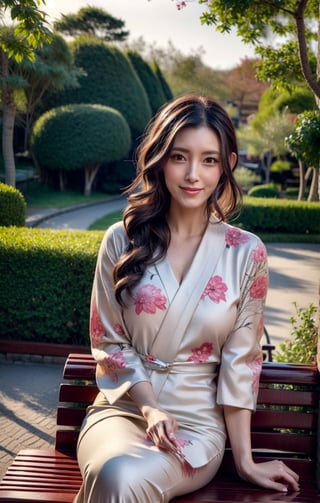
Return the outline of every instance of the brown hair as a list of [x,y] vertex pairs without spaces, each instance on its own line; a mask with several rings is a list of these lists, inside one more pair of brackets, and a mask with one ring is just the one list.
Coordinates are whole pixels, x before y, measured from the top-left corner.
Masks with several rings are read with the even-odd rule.
[[230,165],[231,154],[235,153],[238,161],[238,147],[233,123],[223,108],[211,98],[193,95],[179,97],[162,107],[158,113],[148,126],[144,138],[137,151],[137,176],[127,191],[129,195],[127,208],[124,212],[123,219],[125,230],[129,239],[129,245],[127,250],[119,259],[114,269],[114,288],[117,301],[122,304],[121,294],[125,290],[130,291],[140,280],[147,266],[156,262],[164,256],[170,242],[170,231],[166,218],[170,202],[170,195],[165,184],[163,172],[163,166],[170,153],[176,134],[184,128],[206,126],[212,129],[218,137],[220,143],[221,155],[222,174],[215,190],[207,202],[208,219],[211,214],[215,214],[220,220],[226,220],[238,207],[241,200],[241,190],[236,181],[233,174],[234,165]]

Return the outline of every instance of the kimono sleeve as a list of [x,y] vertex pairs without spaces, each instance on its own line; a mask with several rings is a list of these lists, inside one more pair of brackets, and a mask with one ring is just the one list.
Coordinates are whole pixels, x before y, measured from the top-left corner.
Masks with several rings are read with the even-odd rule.
[[126,247],[126,240],[122,224],[116,224],[108,229],[101,244],[97,260],[91,298],[90,317],[90,329],[91,351],[97,363],[96,379],[98,387],[104,394],[110,404],[115,402],[135,384],[141,381],[148,381],[149,379],[140,358],[135,351],[130,342],[130,336],[127,332],[122,315],[122,309],[116,300],[113,291],[113,281],[112,277],[114,265]]
[[235,324],[222,349],[217,394],[217,402],[221,405],[228,405],[255,411],[259,386],[259,381],[263,360],[260,340],[263,333],[264,321],[263,314],[268,285],[268,271],[266,250],[262,242],[256,238],[256,247],[252,246],[249,252],[241,287],[241,296]]

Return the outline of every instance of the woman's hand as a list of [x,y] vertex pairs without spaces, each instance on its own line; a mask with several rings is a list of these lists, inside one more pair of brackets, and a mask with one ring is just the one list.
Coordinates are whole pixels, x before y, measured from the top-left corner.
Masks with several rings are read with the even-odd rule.
[[179,445],[176,439],[175,434],[178,428],[177,422],[173,416],[166,411],[162,409],[149,406],[145,406],[142,411],[148,425],[146,431],[148,436],[154,443],[159,448],[175,452],[179,449]]
[[253,463],[243,467],[239,473],[240,477],[245,480],[265,488],[283,492],[287,492],[288,490],[299,491],[299,476],[284,463],[278,460],[271,461],[260,463]]
[[175,434],[178,428],[178,425],[174,417],[169,413],[160,407],[154,395],[151,383],[143,381],[134,385],[128,392],[132,399],[136,404],[147,422],[147,427],[146,432],[148,436],[154,443],[157,447],[174,452],[180,452],[180,447],[176,438]]

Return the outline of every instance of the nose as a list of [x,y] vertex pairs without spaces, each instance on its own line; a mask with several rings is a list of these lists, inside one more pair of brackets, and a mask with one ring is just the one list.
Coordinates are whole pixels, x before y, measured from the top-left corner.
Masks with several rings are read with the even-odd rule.
[[188,166],[185,178],[192,183],[195,183],[197,180],[198,182],[198,174],[197,163],[193,160],[191,160],[188,165]]

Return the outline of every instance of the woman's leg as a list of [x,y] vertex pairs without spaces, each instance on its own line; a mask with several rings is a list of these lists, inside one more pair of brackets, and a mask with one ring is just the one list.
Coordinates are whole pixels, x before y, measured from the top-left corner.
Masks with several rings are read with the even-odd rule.
[[115,416],[98,422],[86,431],[78,447],[78,459],[83,478],[83,483],[79,493],[74,501],[80,503],[166,503],[175,496],[190,492],[206,484],[213,476],[220,463],[221,455],[217,453],[217,458],[208,465],[194,471],[191,477],[186,475],[182,468],[182,464],[174,455],[156,448],[146,438],[144,423],[133,420],[127,417]]

